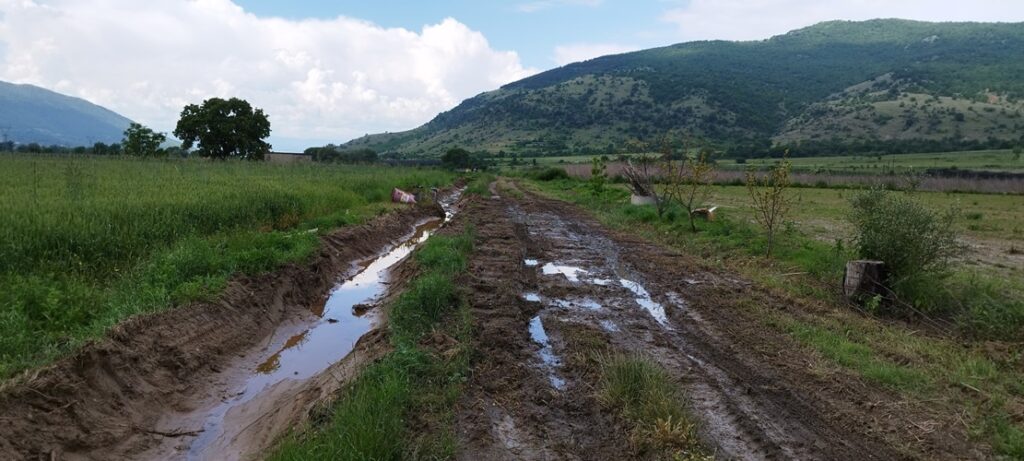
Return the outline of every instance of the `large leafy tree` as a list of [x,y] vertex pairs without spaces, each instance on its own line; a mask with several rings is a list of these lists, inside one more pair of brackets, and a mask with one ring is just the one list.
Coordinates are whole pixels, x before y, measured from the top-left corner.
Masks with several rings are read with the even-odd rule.
[[261,109],[254,109],[247,101],[236,98],[227,99],[212,98],[203,102],[201,106],[193,104],[188,105],[184,108],[174,133],[181,140],[183,149],[190,149],[198,142],[198,155],[216,159],[238,158],[258,161],[272,147],[263,140],[270,135],[270,121]]
[[468,168],[471,166],[472,158],[472,154],[463,148],[455,147],[450,149],[442,155],[441,159],[442,163],[445,167],[454,169],[461,168]]
[[164,155],[164,151],[159,146],[166,140],[166,136],[162,133],[155,132],[149,128],[137,123],[131,123],[124,133],[124,137],[122,142],[123,150],[126,155],[145,157]]

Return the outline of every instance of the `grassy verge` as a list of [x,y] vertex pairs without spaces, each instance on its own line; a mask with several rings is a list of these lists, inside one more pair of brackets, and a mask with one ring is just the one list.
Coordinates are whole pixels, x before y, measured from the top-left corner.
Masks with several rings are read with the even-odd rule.
[[128,316],[163,309],[173,305],[215,296],[234,273],[254,274],[272,269],[285,262],[303,260],[313,253],[318,243],[317,234],[388,211],[390,187],[435,186],[450,182],[452,175],[439,171],[365,166],[277,165],[259,163],[5,156],[0,161],[0,250],[0,380],[52,360],[72,350]]
[[[829,373],[835,368],[851,370],[866,380],[900,393],[910,402],[929,401],[929,406],[951,415],[956,413],[976,439],[992,446],[997,453],[1015,459],[1024,459],[1024,365],[1019,342],[970,341],[964,338],[923,335],[904,326],[864,316],[845,308],[834,309],[827,316],[801,312],[770,309],[754,299],[744,299],[740,305],[766,326],[791,336],[824,364],[820,372]],[[629,207],[627,192],[611,188],[600,194],[589,193],[585,183],[577,181],[530,182],[531,187],[544,194],[578,204],[611,227],[679,248],[687,253],[702,256],[708,263],[739,272],[761,284],[826,303],[834,303],[837,298],[836,286],[849,253],[842,246],[817,240],[790,229],[785,232],[772,260],[762,258],[764,238],[745,220],[724,214],[715,223],[702,223],[701,232],[694,234],[689,231],[685,216],[673,209],[660,218],[648,207]],[[998,329],[997,335],[1019,332],[1019,328],[994,314],[990,322],[976,312],[970,315],[986,326]],[[1000,309],[982,309],[992,315]]]
[[476,195],[483,197],[490,197],[489,185],[496,179],[495,175],[488,173],[476,173],[469,179],[465,193]]
[[[307,430],[293,434],[285,439],[269,459],[276,460],[330,459],[334,460],[399,459],[447,459],[454,455],[455,441],[452,410],[469,369],[468,349],[470,321],[467,306],[456,288],[454,279],[464,268],[473,243],[472,229],[460,236],[433,236],[417,251],[415,258],[420,274],[390,308],[389,323],[394,351],[362,372],[360,376],[342,391],[338,400],[325,409]],[[441,349],[426,344],[449,344]]]

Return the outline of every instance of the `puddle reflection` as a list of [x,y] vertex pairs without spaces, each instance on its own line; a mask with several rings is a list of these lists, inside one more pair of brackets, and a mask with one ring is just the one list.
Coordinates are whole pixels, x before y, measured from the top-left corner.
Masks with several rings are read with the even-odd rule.
[[564,390],[565,386],[565,381],[556,375],[554,368],[561,364],[558,358],[555,354],[551,346],[540,316],[539,315],[531,319],[529,329],[532,340],[542,346],[538,354],[548,370],[549,379],[553,387],[559,390]]

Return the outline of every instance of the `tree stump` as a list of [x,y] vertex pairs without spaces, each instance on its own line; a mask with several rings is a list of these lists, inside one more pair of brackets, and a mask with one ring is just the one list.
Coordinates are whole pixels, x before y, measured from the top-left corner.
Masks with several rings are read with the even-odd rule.
[[887,291],[884,284],[886,276],[884,262],[880,261],[866,260],[847,261],[844,279],[844,293],[847,298],[854,299],[864,299],[873,297],[877,295],[885,296]]

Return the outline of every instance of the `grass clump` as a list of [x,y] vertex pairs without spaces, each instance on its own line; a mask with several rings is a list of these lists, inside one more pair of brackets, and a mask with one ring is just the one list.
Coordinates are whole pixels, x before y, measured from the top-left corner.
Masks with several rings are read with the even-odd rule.
[[[415,261],[421,272],[389,309],[389,325],[394,351],[364,370],[357,379],[342,390],[338,399],[322,411],[307,431],[295,433],[284,439],[269,459],[279,461],[315,459],[361,460],[424,459],[444,459],[452,457],[455,451],[454,416],[452,409],[460,394],[462,384],[469,372],[469,356],[467,348],[470,320],[467,307],[455,285],[455,276],[464,270],[473,245],[473,231],[469,229],[461,235],[432,237],[414,254]],[[423,344],[426,337],[452,338],[453,346],[444,350],[436,350]]]
[[489,184],[494,181],[496,177],[492,174],[488,173],[479,172],[474,174],[469,180],[465,193],[471,195],[476,195],[482,197],[490,197]]
[[327,459],[336,460],[401,459],[402,447],[394,442],[401,439],[404,431],[403,410],[411,398],[409,365],[402,360],[415,360],[395,354],[366,369],[355,382],[345,388],[340,400],[335,403],[328,414],[323,415],[321,431],[331,437],[321,436],[295,437],[285,440],[271,458],[280,461],[294,460]]
[[687,412],[678,385],[664,369],[645,358],[623,355],[610,355],[602,359],[599,399],[602,404],[615,411],[633,427],[630,438],[635,450],[642,455],[652,455],[657,459],[686,460],[709,460],[714,458],[704,454],[695,430],[695,426]]

